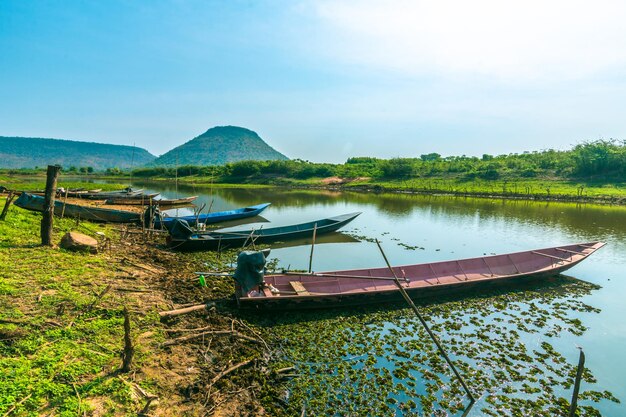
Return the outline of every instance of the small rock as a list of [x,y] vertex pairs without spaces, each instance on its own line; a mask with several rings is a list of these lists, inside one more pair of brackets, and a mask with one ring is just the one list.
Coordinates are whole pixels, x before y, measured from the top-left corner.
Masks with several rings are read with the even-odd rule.
[[65,234],[61,240],[60,245],[61,248],[73,251],[83,251],[93,253],[97,253],[98,241],[92,237],[76,232],[72,231]]

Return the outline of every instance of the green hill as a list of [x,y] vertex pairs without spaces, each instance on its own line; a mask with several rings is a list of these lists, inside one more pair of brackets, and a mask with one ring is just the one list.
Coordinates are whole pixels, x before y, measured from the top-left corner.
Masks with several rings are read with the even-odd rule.
[[253,131],[244,128],[233,126],[220,126],[209,129],[203,134],[165,153],[148,165],[155,166],[173,166],[194,165],[198,166],[207,165],[221,165],[226,163],[247,160],[289,160],[286,156],[275,150],[265,142]]
[[156,157],[144,149],[131,146],[106,144],[56,139],[20,137],[8,137],[0,136],[0,168],[27,168],[42,167],[52,164],[58,164],[65,168],[74,167],[92,167],[96,170],[104,170],[108,168],[118,168],[122,169],[141,166],[153,161]]

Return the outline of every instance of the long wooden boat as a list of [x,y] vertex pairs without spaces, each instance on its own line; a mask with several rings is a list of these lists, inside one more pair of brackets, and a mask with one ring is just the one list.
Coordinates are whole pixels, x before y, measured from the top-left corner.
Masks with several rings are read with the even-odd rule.
[[[394,267],[392,268],[410,297],[424,297],[499,284],[508,284],[521,281],[544,278],[559,274],[574,266],[605,245],[603,242],[590,242],[491,256]],[[237,284],[236,297],[240,308],[271,309],[302,309],[344,306],[394,301],[400,298],[400,293],[393,279],[390,268],[378,268],[335,271],[311,274],[303,273],[287,273],[265,276],[265,282],[272,285],[278,292],[272,291],[267,287],[248,293],[244,293]]]
[[92,200],[109,200],[107,199],[117,200],[116,204],[128,204],[128,202],[135,202],[135,204],[149,203],[150,199],[154,199],[161,193],[151,193],[147,194],[143,193],[138,193],[115,195],[109,195],[105,193],[97,193],[86,197],[80,196],[77,198],[86,198]]
[[[91,221],[102,222],[127,223],[135,223],[140,221],[140,214],[134,212],[78,205],[74,204],[66,203],[64,208],[64,202],[57,199],[55,200],[54,215],[59,216],[63,213],[64,217],[78,218]],[[17,206],[28,210],[40,212],[44,212],[44,197],[39,196],[26,193],[22,193],[18,199],[13,203]]]
[[82,196],[99,193],[103,190],[99,189],[88,190],[82,189],[71,189],[67,190],[62,188],[58,188],[60,189],[57,189],[57,197],[67,197],[78,198]]
[[189,197],[176,199],[158,199],[135,197],[131,198],[125,197],[118,197],[110,198],[106,199],[105,204],[114,205],[147,205],[151,204],[156,205],[161,207],[166,206],[170,206],[188,204],[196,200],[198,196],[193,196]]
[[159,193],[152,193],[146,194],[143,189],[133,190],[127,190],[114,191],[94,192],[82,193],[78,193],[73,196],[76,198],[81,198],[91,200],[105,200],[111,198],[138,199],[147,199],[153,198],[159,195]]
[[204,232],[196,232],[187,226],[187,222],[176,219],[169,230],[170,234],[168,241],[171,249],[188,251],[197,250],[217,250],[229,248],[240,248],[247,245],[276,242],[312,236],[314,228],[317,235],[335,231],[352,221],[361,213],[357,212],[301,224],[278,227],[231,231],[227,229],[222,229]]
[[195,226],[197,222],[207,224],[212,224],[220,222],[230,221],[257,216],[272,203],[263,203],[256,205],[230,210],[217,212],[200,214],[197,216],[193,215],[176,217],[170,217],[167,213],[163,213],[155,218],[154,225],[155,228],[161,228],[162,226],[168,228],[173,224],[174,220],[179,219],[185,220],[190,226]]

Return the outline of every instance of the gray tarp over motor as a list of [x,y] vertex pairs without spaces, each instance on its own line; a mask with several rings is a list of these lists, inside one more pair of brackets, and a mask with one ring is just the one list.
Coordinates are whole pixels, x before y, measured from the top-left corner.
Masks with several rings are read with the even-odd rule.
[[266,249],[261,251],[243,251],[238,255],[237,262],[237,266],[234,274],[234,278],[241,287],[244,292],[248,292],[255,287],[261,285],[264,281],[265,268],[266,260],[270,253],[270,249]]
[[188,239],[194,232],[190,226],[189,226],[188,222],[182,219],[177,219],[172,222],[170,227],[168,229],[172,238],[180,240]]

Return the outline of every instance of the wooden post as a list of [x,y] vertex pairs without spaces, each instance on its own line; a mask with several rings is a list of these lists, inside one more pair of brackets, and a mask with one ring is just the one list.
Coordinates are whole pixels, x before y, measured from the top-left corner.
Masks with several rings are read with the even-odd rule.
[[45,193],[43,217],[41,223],[41,228],[40,232],[42,245],[47,246],[53,246],[52,240],[52,236],[54,212],[54,207],[58,175],[61,169],[60,165],[49,165],[47,169],[47,176]]
[[123,361],[120,371],[127,374],[131,369],[132,360],[134,355],[134,347],[132,343],[131,335],[130,320],[128,309],[125,306],[123,311],[124,319],[124,348],[122,357]]
[[0,215],[0,221],[4,221],[6,217],[6,215],[11,204],[13,199],[14,199],[15,195],[14,191],[9,191],[4,207],[1,214]]
[[574,389],[571,402],[568,417],[574,417],[576,413],[577,406],[577,402],[580,386],[582,376],[584,369],[585,360],[585,356],[581,347],[580,350],[579,360],[577,372],[574,387]]

